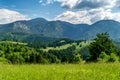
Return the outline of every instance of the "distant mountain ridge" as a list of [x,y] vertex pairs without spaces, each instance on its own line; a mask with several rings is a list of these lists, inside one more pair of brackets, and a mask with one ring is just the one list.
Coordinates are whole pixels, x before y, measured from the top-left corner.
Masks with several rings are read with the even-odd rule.
[[0,26],[0,33],[25,33],[33,35],[32,34],[40,35],[48,37],[57,38],[68,38],[78,40],[84,40],[93,39],[97,33],[108,32],[110,35],[112,39],[116,39],[120,38],[120,22],[119,22],[112,20],[102,20],[95,23],[91,25],[85,24],[72,24],[67,22],[61,21],[47,21],[46,19],[42,18],[38,18],[34,19],[26,21],[25,20],[21,21],[17,21],[12,23],[1,25]]

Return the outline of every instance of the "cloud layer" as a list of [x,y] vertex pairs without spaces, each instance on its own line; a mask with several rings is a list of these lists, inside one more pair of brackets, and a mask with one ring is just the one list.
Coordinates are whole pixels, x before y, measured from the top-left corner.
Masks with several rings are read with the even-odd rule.
[[0,24],[4,24],[12,22],[19,20],[27,20],[30,19],[26,16],[16,11],[5,9],[0,9]]
[[77,3],[75,8],[92,8],[90,9],[95,8],[101,8],[99,7],[106,8],[110,8],[114,7],[117,1],[118,0],[79,0],[79,2]]
[[79,11],[75,12],[69,11],[67,11],[59,15],[54,19],[57,20],[65,21],[77,24],[80,23],[86,23],[91,24],[90,17],[86,14],[88,14],[87,11]]
[[120,15],[119,17],[120,13],[120,12],[114,13],[109,10],[107,11],[103,9],[94,9],[87,11],[88,10],[81,11],[71,12],[73,11],[68,11],[64,12],[56,17],[55,20],[60,20],[69,22],[77,24],[84,23],[91,24],[96,22],[100,20],[106,20],[110,19],[113,20],[120,21]]
[[[59,2],[61,5],[61,7],[69,9],[67,11],[62,13],[57,16],[56,16],[55,20],[60,20],[69,22],[77,24],[80,23],[86,23],[91,24],[97,21],[105,19],[112,19],[118,21],[120,21],[120,16],[119,18],[120,12],[120,11],[116,9],[120,8],[120,0],[46,0],[46,4],[53,4],[55,2]],[[116,11],[113,11],[114,10]]]
[[55,2],[57,2],[61,3],[62,8],[63,7],[70,8],[100,8],[98,7],[110,8],[117,5],[115,4],[119,2],[119,0],[40,0],[39,2],[42,4],[51,4]]

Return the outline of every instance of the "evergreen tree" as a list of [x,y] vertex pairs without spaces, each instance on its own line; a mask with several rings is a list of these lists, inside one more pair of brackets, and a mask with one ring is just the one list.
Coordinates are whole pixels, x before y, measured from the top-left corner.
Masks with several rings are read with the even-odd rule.
[[101,53],[101,52],[105,52],[107,55],[111,55],[109,54],[114,53],[115,49],[114,50],[114,45],[110,39],[109,36],[109,34],[105,33],[100,33],[102,34],[97,34],[97,39],[96,37],[92,43],[91,43],[89,47],[90,55],[90,60],[93,61],[97,61],[97,59]]

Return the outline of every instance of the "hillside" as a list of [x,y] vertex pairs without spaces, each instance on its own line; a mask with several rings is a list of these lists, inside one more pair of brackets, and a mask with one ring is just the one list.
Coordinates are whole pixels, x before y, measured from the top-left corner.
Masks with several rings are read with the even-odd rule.
[[95,38],[96,34],[98,33],[102,33],[106,32],[109,33],[110,37],[113,39],[115,39],[120,38],[120,23],[112,20],[101,20],[103,21],[99,21],[91,25],[90,24],[90,29],[87,31],[85,33],[86,36],[91,39],[91,38]]
[[15,32],[11,33],[13,32],[5,32],[7,33],[3,32],[0,32],[0,40],[4,40],[3,41],[7,40],[14,41],[27,42],[52,42],[58,39],[58,38],[47,37],[40,34],[31,34],[27,33]]

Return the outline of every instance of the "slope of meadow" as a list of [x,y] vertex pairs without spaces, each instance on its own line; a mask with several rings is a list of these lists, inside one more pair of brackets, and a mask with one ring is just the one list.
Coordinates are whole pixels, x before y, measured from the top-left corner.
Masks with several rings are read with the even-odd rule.
[[85,41],[87,42],[84,41],[80,42],[77,44],[76,42],[65,44],[60,46],[54,47],[48,47],[44,49],[40,49],[47,52],[50,50],[58,50],[67,49],[68,47],[75,46],[76,47],[76,51],[80,51],[80,49],[85,47],[89,45],[90,43],[90,41]]

